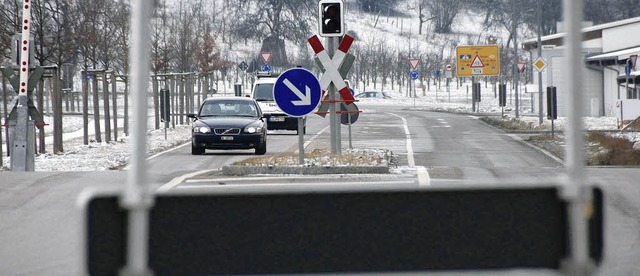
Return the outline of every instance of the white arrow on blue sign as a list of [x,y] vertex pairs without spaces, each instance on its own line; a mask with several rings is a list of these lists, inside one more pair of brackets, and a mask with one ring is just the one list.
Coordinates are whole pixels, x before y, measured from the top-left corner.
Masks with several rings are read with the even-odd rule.
[[266,64],[264,64],[261,69],[262,69],[262,71],[266,72],[270,72],[272,69],[270,65]]
[[302,68],[293,68],[286,71],[279,76],[274,85],[273,92],[274,99],[281,110],[290,116],[299,117],[305,116],[315,110],[321,100],[322,90],[319,81],[314,74],[307,70]]

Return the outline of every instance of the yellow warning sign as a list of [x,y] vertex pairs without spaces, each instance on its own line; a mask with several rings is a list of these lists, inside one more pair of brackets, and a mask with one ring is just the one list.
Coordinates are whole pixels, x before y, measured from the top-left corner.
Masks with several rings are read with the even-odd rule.
[[456,47],[456,60],[457,76],[494,76],[500,74],[500,66],[499,49],[497,45],[480,45],[478,46],[460,46]]

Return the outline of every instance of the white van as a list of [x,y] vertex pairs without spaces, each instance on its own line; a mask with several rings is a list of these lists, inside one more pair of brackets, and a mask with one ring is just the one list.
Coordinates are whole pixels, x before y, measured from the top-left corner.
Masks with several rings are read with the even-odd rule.
[[[272,130],[289,130],[298,131],[298,118],[290,116],[283,112],[278,106],[274,99],[274,93],[278,93],[278,91],[274,91],[273,88],[278,76],[277,74],[263,73],[258,73],[256,82],[255,82],[250,96],[257,101],[267,121],[267,129]],[[306,117],[304,117],[303,134],[306,134]]]

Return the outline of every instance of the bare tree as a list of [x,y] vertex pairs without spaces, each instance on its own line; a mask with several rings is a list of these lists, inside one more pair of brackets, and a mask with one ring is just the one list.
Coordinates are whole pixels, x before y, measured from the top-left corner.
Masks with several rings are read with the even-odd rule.
[[423,0],[426,8],[429,12],[430,16],[434,23],[434,31],[437,33],[450,33],[455,18],[459,12],[463,4],[463,0]]
[[253,8],[247,9],[255,12],[240,11],[236,17],[240,21],[235,27],[234,31],[237,36],[242,37],[262,40],[262,44],[261,51],[265,51],[272,52],[272,65],[279,66],[289,65],[286,52],[285,43],[285,39],[302,46],[310,35],[311,31],[311,24],[315,22],[316,1],[312,0],[252,0]]
[[[6,49],[1,54],[2,58],[7,60],[11,60],[11,50],[14,42],[13,37],[16,33],[20,32],[20,24],[22,12],[22,1],[14,0],[4,0],[0,2],[0,49]],[[0,64],[4,64],[6,62],[0,62]]]

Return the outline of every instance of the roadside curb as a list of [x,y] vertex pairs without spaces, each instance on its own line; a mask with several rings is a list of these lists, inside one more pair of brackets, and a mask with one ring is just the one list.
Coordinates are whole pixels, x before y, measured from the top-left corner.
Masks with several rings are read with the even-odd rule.
[[390,171],[388,166],[317,166],[311,167],[289,166],[223,166],[221,171],[222,175],[231,176],[242,176],[256,174],[295,174],[310,175],[333,174],[388,174]]

